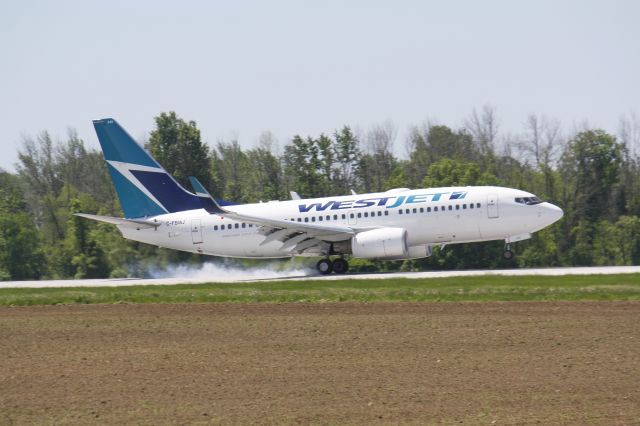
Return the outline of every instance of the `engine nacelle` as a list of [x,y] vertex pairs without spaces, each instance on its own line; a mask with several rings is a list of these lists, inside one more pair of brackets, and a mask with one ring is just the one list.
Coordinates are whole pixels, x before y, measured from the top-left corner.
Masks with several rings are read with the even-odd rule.
[[351,243],[352,253],[355,258],[383,259],[398,258],[406,257],[408,252],[407,241],[407,231],[403,228],[381,228],[362,232],[355,235],[352,239]]

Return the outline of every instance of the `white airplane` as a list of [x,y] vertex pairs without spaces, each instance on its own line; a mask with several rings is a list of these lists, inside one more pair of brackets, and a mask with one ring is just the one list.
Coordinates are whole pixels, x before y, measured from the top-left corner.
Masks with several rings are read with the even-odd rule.
[[232,205],[215,200],[195,178],[191,180],[196,193],[189,192],[176,182],[153,157],[134,141],[114,119],[107,118],[93,122],[114,185],[124,213],[124,218],[79,214],[83,217],[116,225],[125,238],[166,248],[217,256],[251,258],[280,258],[296,256],[312,256],[321,257],[316,266],[321,274],[344,273],[348,270],[346,254],[358,258],[389,260],[421,258],[431,256],[433,246],[496,240],[505,240],[504,258],[512,258],[510,243],[531,238],[531,234],[552,224],[563,216],[562,209],[522,190],[491,186],[475,186],[416,189],[400,188],[378,193],[308,199],[298,199],[239,205]]

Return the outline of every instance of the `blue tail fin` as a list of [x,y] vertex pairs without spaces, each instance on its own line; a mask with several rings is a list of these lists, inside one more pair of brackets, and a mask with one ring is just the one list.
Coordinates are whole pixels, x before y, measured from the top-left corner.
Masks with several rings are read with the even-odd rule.
[[157,163],[153,157],[134,141],[132,137],[113,119],[108,118],[93,121],[94,126],[115,188],[122,208],[126,218],[137,218],[169,213],[203,208],[197,196],[187,191],[179,184]]

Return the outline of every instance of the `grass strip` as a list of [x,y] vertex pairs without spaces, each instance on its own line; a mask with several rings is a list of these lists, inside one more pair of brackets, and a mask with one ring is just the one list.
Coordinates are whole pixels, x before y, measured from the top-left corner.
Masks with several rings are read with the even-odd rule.
[[167,303],[284,303],[307,302],[319,303],[328,302],[405,302],[541,301],[602,300],[640,300],[640,274],[620,274],[616,275],[568,276],[519,276],[515,277],[493,276],[416,279],[396,278],[369,280],[351,279],[347,280],[271,281],[244,283],[219,283],[149,286],[52,288],[0,289],[0,306],[55,305],[60,304]]

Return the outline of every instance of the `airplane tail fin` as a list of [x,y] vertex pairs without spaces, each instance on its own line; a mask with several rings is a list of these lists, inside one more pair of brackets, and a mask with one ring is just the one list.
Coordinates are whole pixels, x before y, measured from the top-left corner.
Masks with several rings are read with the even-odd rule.
[[186,190],[146,151],[113,119],[107,118],[93,121],[94,126],[115,188],[124,214],[125,218],[139,218],[174,212],[203,208],[199,197]]

